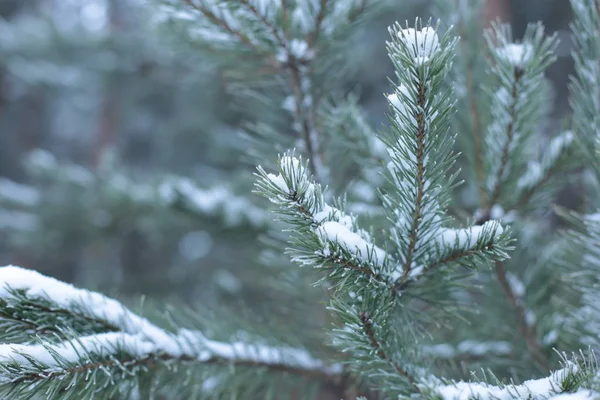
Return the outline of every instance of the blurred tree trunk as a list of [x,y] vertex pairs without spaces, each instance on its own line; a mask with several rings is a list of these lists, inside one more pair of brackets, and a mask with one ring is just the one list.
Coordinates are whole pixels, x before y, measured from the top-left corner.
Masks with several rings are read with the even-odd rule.
[[[117,138],[119,106],[119,91],[118,86],[110,76],[108,82],[105,88],[105,93],[101,108],[100,117],[96,139],[92,146],[91,164],[93,168],[97,168],[105,151],[113,146]],[[124,19],[122,14],[124,9],[123,0],[107,0],[108,15],[109,15],[107,28],[111,37],[116,33],[123,31],[124,27]]]
[[498,20],[508,24],[511,20],[511,11],[510,0],[486,0],[485,9],[485,16],[487,23]]

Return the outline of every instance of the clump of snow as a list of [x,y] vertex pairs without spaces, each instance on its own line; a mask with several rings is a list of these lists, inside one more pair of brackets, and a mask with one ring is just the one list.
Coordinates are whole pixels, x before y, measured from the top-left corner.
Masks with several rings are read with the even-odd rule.
[[482,225],[477,225],[464,229],[454,229],[448,228],[440,230],[436,239],[440,247],[444,248],[449,247],[455,247],[461,249],[469,249],[474,248],[477,244],[484,236],[494,240],[503,233],[503,229],[501,225],[498,221],[491,220],[486,222]]
[[562,381],[567,375],[576,371],[576,365],[570,365],[565,368],[554,372],[548,377],[540,379],[526,381],[520,385],[510,385],[503,387],[495,386],[485,383],[456,382],[449,385],[442,385],[433,389],[443,400],[470,400],[474,399],[483,400],[511,400],[516,398],[531,399],[546,399],[550,396],[555,395],[561,390],[561,385]]
[[356,233],[353,232],[344,225],[338,222],[332,221],[327,221],[318,227],[316,231],[326,249],[328,242],[336,243],[342,248],[350,253],[357,259],[365,263],[371,262],[378,266],[382,266],[386,256],[386,252],[373,244],[369,243]]
[[311,49],[306,41],[297,39],[292,39],[289,44],[289,53],[293,56],[298,59],[305,60],[309,60],[313,58],[314,54],[313,50]]
[[322,210],[318,213],[314,214],[313,219],[317,224],[321,224],[326,221],[334,221],[338,222],[347,228],[352,230],[354,223],[352,216],[347,215],[340,210],[329,205],[325,204]]
[[534,50],[531,44],[525,43],[509,43],[501,47],[496,50],[498,57],[511,65],[516,68],[524,68],[532,59],[534,55]]
[[547,150],[548,157],[555,158],[561,154],[564,149],[571,145],[574,139],[574,135],[571,131],[567,131],[552,139]]
[[426,27],[421,30],[418,30],[411,28],[401,30],[398,35],[400,39],[406,46],[418,65],[421,65],[428,62],[434,53],[439,50],[439,38],[434,28]]
[[518,298],[523,297],[526,291],[526,287],[524,283],[515,275],[511,273],[507,273],[507,279],[512,290],[515,296],[520,297]]
[[71,285],[43,275],[35,271],[8,265],[0,269],[0,298],[10,304],[19,300],[11,294],[11,289],[23,291],[28,298],[35,299],[42,299],[53,303],[54,308],[66,310],[76,310],[90,318],[103,321],[120,329],[124,332],[134,335],[140,335],[148,340],[158,343],[172,343],[171,335],[160,328],[152,324],[146,319],[138,316],[130,311],[117,301],[98,293],[76,288]]
[[285,180],[281,174],[276,175],[271,173],[270,172],[267,176],[270,181],[279,189],[283,192],[285,193],[289,192],[289,189],[285,181]]
[[531,188],[539,184],[550,170],[554,167],[564,153],[571,145],[574,139],[573,133],[571,131],[567,131],[552,139],[544,153],[541,162],[533,160],[529,162],[527,170],[519,179],[516,186],[520,189],[524,189]]
[[222,289],[232,294],[238,293],[242,288],[242,283],[239,278],[227,270],[222,269],[215,272],[215,280],[218,286]]
[[54,176],[60,179],[76,185],[87,186],[94,182],[95,177],[93,173],[87,169],[79,165],[64,163],[59,163],[55,156],[51,153],[45,150],[37,149],[30,152],[26,159],[26,165],[35,175]]

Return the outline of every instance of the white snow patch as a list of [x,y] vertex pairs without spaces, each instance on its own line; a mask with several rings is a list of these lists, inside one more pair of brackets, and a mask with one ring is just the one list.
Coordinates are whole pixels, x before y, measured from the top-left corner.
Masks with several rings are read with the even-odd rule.
[[421,65],[428,62],[431,57],[439,48],[439,38],[434,28],[427,27],[421,30],[417,30],[412,28],[404,29],[399,32],[399,38],[408,48],[418,65]]
[[[168,332],[129,311],[121,304],[100,294],[81,289],[77,289],[70,285],[42,275],[36,272],[13,266],[0,267],[0,298],[9,303],[19,301],[11,295],[9,288],[25,291],[26,296],[32,299],[43,299],[53,303],[53,309],[75,309],[91,318],[100,319],[120,328],[122,332],[105,333],[81,337],[76,340],[55,344],[0,344],[0,363],[16,362],[25,366],[40,362],[53,369],[62,366],[60,358],[72,362],[87,362],[84,352],[93,352],[102,356],[114,354],[120,349],[139,358],[158,353],[167,354],[172,357],[193,357],[201,361],[207,361],[213,358],[221,358],[234,361],[251,361],[263,364],[280,364],[321,371],[330,374],[338,374],[342,372],[341,364],[327,365],[311,356],[306,350],[284,346],[270,346],[240,342],[227,343],[208,339],[201,332],[184,329],[179,330],[176,334]],[[0,382],[10,380],[10,376],[4,373],[0,376]],[[58,354],[59,360],[54,359]]]
[[478,383],[458,382],[448,385],[444,385],[434,388],[435,392],[440,395],[443,400],[470,400],[474,399],[483,400],[511,400],[517,398],[521,398],[544,399],[557,393],[560,389],[562,380],[567,374],[575,371],[576,366],[571,365],[566,368],[554,372],[548,377],[540,379],[526,381],[520,385],[502,387],[490,385],[485,383]]
[[498,221],[491,220],[486,222],[482,225],[477,225],[463,229],[456,229],[446,228],[440,230],[436,239],[438,243],[442,248],[449,247],[455,247],[463,249],[468,249],[473,248],[484,234],[494,233],[491,238],[493,240],[500,236],[503,232],[503,229],[501,225]]
[[525,43],[520,44],[516,43],[508,43],[502,47],[497,49],[497,55],[502,59],[510,64],[515,67],[522,68],[528,64],[532,59],[534,55],[534,50],[531,44]]
[[317,228],[316,232],[326,248],[328,241],[336,243],[345,250],[351,253],[355,257],[365,263],[370,261],[379,266],[383,265],[386,256],[386,252],[378,247],[365,241],[361,236],[353,232],[345,226],[338,222],[332,221],[327,221]]

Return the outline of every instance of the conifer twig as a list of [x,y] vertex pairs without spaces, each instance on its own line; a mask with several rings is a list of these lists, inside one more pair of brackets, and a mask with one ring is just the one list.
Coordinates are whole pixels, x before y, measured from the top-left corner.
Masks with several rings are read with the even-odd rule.
[[509,122],[506,128],[506,140],[502,150],[501,160],[500,165],[496,173],[495,183],[493,188],[490,193],[488,205],[488,209],[491,209],[498,199],[502,191],[502,187],[504,180],[504,173],[510,158],[510,151],[515,131],[515,126],[517,110],[517,105],[519,98],[518,88],[520,80],[523,76],[523,71],[518,67],[514,67],[513,80],[510,93],[511,99],[511,103],[509,109]]
[[403,269],[403,278],[406,279],[410,274],[412,268],[413,254],[415,250],[419,234],[418,230],[421,222],[425,181],[424,177],[425,173],[424,159],[425,155],[425,117],[424,113],[425,107],[425,87],[421,83],[417,83],[417,103],[419,110],[416,116],[417,126],[417,131],[416,138],[418,147],[416,157],[417,170],[416,174],[417,192],[415,200],[412,225],[408,233],[409,241],[406,253],[406,260]]
[[310,38],[309,43],[311,47],[318,42],[319,37],[321,32],[321,27],[326,15],[326,11],[327,5],[329,0],[320,0],[319,11],[316,17],[315,26],[312,36]]
[[240,31],[234,29],[224,20],[220,18],[207,8],[198,5],[191,0],[183,0],[186,4],[198,11],[213,23],[239,39],[243,43],[257,54],[261,55],[265,55],[265,52],[259,48],[256,44],[252,42],[249,37]]
[[506,272],[501,261],[497,261],[495,264],[495,268],[496,276],[508,301],[511,305],[515,312],[519,330],[525,339],[527,347],[534,361],[542,370],[547,371],[551,368],[546,356],[542,352],[541,347],[535,335],[535,331],[531,325],[527,323],[525,309],[520,303],[512,288],[506,276]]
[[410,374],[388,355],[382,347],[375,334],[372,321],[368,312],[362,312],[358,314],[363,326],[364,330],[369,340],[371,346],[381,360],[389,362],[397,373],[407,379],[417,394],[421,392],[421,391],[417,385],[414,377]]

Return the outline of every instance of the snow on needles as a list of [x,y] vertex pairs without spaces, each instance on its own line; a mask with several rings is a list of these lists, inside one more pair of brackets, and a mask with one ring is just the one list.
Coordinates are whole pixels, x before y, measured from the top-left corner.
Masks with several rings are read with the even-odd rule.
[[[568,365],[567,367],[552,373],[549,377],[526,381],[520,385],[509,385],[505,387],[494,386],[484,383],[479,383],[457,382],[453,384],[436,387],[434,390],[443,400],[469,400],[473,399],[484,400],[511,400],[517,398],[537,400],[554,398],[549,396],[557,395],[561,390],[563,379],[569,374],[576,372],[576,365]],[[563,399],[574,399],[582,397],[573,396],[575,397],[560,397]]]
[[515,43],[509,43],[495,50],[499,58],[517,68],[524,68],[532,59],[534,55],[534,51],[533,47],[529,44],[525,43],[521,44]]
[[416,63],[420,65],[427,63],[434,53],[440,48],[438,36],[434,28],[426,27],[421,30],[417,30],[412,28],[403,29],[398,34],[400,39],[406,46],[414,58]]
[[[150,323],[147,319],[137,316],[117,301],[100,294],[82,289],[78,289],[71,285],[43,275],[35,271],[13,266],[0,267],[0,298],[10,304],[19,300],[12,294],[15,290],[24,291],[26,296],[31,299],[41,299],[53,303],[55,308],[66,310],[76,310],[90,318],[100,320],[118,328],[127,334],[138,335],[153,342],[172,343],[172,337],[162,329]],[[173,353],[178,353],[178,348],[172,348]]]
[[[0,267],[0,299],[10,304],[20,300],[12,294],[16,290],[25,292],[25,296],[31,300],[39,299],[51,302],[55,310],[65,310],[84,314],[88,317],[103,320],[119,328],[121,332],[109,332],[80,337],[60,343],[28,344],[0,344],[0,364],[19,364],[24,368],[38,367],[51,368],[56,372],[56,368],[65,367],[65,363],[90,362],[86,354],[107,357],[122,351],[137,358],[143,358],[155,355],[166,354],[174,358],[191,358],[203,361],[218,359],[244,363],[253,362],[265,365],[283,365],[310,370],[318,370],[328,374],[337,374],[341,372],[341,366],[337,364],[326,365],[320,360],[313,358],[305,349],[280,346],[257,345],[243,342],[220,342],[206,338],[201,332],[184,329],[171,333],[134,314],[116,301],[100,294],[77,288],[33,271],[13,266]],[[0,376],[0,383],[13,378],[12,374],[18,374],[18,369],[2,369]]]
[[463,229],[454,229],[448,228],[441,231],[436,238],[439,245],[443,248],[452,247],[467,250],[475,247],[483,240],[487,237],[491,239],[495,239],[504,233],[501,224],[497,221],[493,220],[485,222],[483,225],[477,225]]
[[360,236],[350,230],[347,226],[335,221],[327,221],[317,228],[317,233],[325,246],[325,251],[328,252],[328,242],[335,243],[358,259],[364,262],[371,262],[378,266],[382,266],[387,255],[384,250],[366,241]]
[[[391,261],[390,256],[382,249],[373,244],[369,233],[357,227],[353,215],[348,215],[342,210],[331,206],[325,202],[320,185],[309,180],[306,167],[298,158],[286,155],[280,159],[279,165],[281,173],[276,175],[271,173],[267,174],[259,167],[264,179],[275,192],[270,195],[270,200],[281,205],[286,208],[297,208],[300,203],[302,208],[301,219],[310,218],[312,228],[322,247],[315,254],[326,257],[339,256],[336,250],[340,249],[345,252],[349,253],[352,259],[362,264],[369,264],[381,268],[387,260]],[[295,258],[297,262],[314,265],[316,259],[304,256]]]

